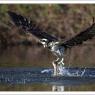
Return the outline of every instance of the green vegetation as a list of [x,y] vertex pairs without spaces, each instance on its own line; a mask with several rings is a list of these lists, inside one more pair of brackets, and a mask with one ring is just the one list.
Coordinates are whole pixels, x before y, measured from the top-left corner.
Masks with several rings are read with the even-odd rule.
[[[66,40],[67,39],[75,35],[85,29],[93,23],[93,17],[95,17],[95,7],[94,3],[93,5],[87,4],[83,5],[76,4],[78,5],[68,4],[67,5],[65,4],[28,4],[13,4],[7,5],[9,4],[3,5],[4,4],[0,5],[0,47],[8,47],[8,45],[12,44],[13,45],[18,45],[17,42],[28,41],[33,44],[30,44],[36,47],[35,53],[36,52],[37,54],[38,50],[38,46],[37,48],[38,43],[34,36],[30,35],[25,35],[22,30],[18,29],[12,22],[10,18],[7,13],[8,10],[10,10],[18,13],[23,15],[32,20],[35,20],[36,23],[41,26],[42,29],[47,32],[53,35],[58,37],[60,40],[60,37],[63,41],[65,36]],[[94,45],[78,47],[74,47],[70,52],[66,54],[65,63],[71,64],[73,66],[85,66],[89,67],[90,66],[94,66],[95,61],[94,60],[94,53],[95,55]],[[3,63],[3,64],[0,65],[1,66],[8,66],[7,64],[10,62],[9,60],[5,62],[0,61]],[[94,39],[90,41],[90,43],[95,44],[95,39]],[[17,63],[14,62],[14,66],[16,66]],[[27,62],[25,61],[21,62],[23,63],[23,64]],[[39,49],[42,50],[42,48]],[[4,63],[6,63],[5,65],[4,65]],[[25,65],[26,67],[26,64]]]
[[[83,30],[92,23],[92,18],[95,17],[95,12],[94,14],[95,8],[95,6],[93,5],[69,5],[51,4],[42,4],[36,5],[38,4],[31,4],[33,5],[25,4],[27,5],[21,4],[17,5],[12,4],[10,5],[0,5],[0,45],[8,45],[10,43],[14,43],[19,40],[20,41],[21,39],[21,41],[26,39],[25,34],[24,36],[20,35],[20,32],[18,32],[18,28],[12,24],[8,15],[7,12],[9,10],[16,12],[25,16],[32,20],[36,20],[34,21],[41,25],[42,29],[49,33],[50,33],[60,38],[64,38],[65,35],[65,38],[68,38],[74,35],[82,30]],[[33,40],[33,38],[30,39]],[[27,38],[28,40],[28,37]]]

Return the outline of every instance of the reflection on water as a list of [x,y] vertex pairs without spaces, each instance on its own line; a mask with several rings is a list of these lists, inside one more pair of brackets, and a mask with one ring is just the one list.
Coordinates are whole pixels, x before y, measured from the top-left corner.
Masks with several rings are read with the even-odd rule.
[[60,92],[58,91],[64,92],[65,90],[64,91],[64,86],[53,85],[52,87],[52,91],[57,91]]
[[[0,51],[0,67],[3,67],[5,68],[2,68],[0,68],[0,90],[9,91],[9,90],[14,91],[19,91],[23,90],[28,91],[78,91],[83,91],[88,90],[86,91],[91,91],[95,90],[95,83],[94,85],[95,78],[94,80],[95,69],[86,69],[87,72],[90,72],[90,74],[88,73],[83,73],[83,75],[86,77],[74,77],[74,73],[75,71],[77,75],[81,74],[82,76],[82,72],[79,71],[83,71],[85,72],[84,68],[80,69],[77,68],[73,69],[72,68],[70,69],[66,68],[72,73],[73,77],[67,77],[65,74],[65,77],[53,77],[51,73],[52,73],[53,70],[51,69],[44,69],[47,68],[52,68],[51,61],[52,63],[53,58],[51,54],[47,50],[38,48],[32,47],[34,48],[29,47],[25,47],[19,46],[21,47],[17,47],[5,49]],[[7,72],[11,71],[9,70],[12,70],[11,74]],[[27,70],[30,72],[26,72],[25,70]],[[18,67],[20,67],[19,71],[18,68]],[[18,73],[16,72],[14,71],[18,71]],[[7,68],[6,69],[5,67],[9,67]],[[24,72],[22,72],[23,70],[24,70]],[[77,73],[76,71],[77,69]],[[22,81],[21,79],[22,77]],[[88,76],[89,75],[91,76]],[[8,83],[10,84],[7,84]]]

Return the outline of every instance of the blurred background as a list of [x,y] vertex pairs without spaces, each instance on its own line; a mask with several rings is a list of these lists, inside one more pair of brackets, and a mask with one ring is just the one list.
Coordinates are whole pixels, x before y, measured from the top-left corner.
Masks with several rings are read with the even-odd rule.
[[[44,31],[58,38],[58,39],[63,41],[68,39],[72,37],[81,32],[90,26],[93,22],[93,16],[95,19],[95,5],[93,4],[80,4],[82,5],[76,4],[77,5],[69,4],[30,4],[32,5],[28,4],[7,4],[5,5],[1,4],[0,7],[0,67],[46,67],[53,68],[51,63],[56,57],[49,51],[41,46],[36,38],[32,35],[23,33],[23,30],[19,29],[13,23],[7,13],[8,10],[15,12],[24,16],[28,18],[29,19],[34,20],[42,29]],[[66,67],[94,67],[95,65],[95,39],[93,38],[92,40],[88,40],[85,45],[73,47],[72,49],[66,51],[65,55],[65,59],[64,62]],[[16,90],[14,89],[21,90],[17,86],[13,88],[14,87],[11,88],[7,86],[6,88],[1,85],[2,87],[3,88],[0,87],[1,90]],[[25,86],[21,87],[23,91],[24,90],[31,90],[31,86],[27,85],[29,86]],[[84,87],[85,89],[84,90],[93,90],[95,87],[93,88],[94,85],[91,86],[91,88],[86,88],[84,86],[80,88],[82,91]],[[50,90],[48,86],[47,85],[47,89]],[[75,89],[78,90],[78,88]],[[36,88],[37,89],[38,85]]]

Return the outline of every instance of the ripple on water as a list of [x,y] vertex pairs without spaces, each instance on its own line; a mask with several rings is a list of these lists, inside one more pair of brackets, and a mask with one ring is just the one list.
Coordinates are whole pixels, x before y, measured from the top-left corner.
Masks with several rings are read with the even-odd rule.
[[93,82],[94,84],[95,80],[95,68],[64,68],[61,72],[61,76],[53,76],[53,69],[47,68],[0,68],[0,83],[17,84],[26,84],[30,83],[28,84],[32,83],[30,84],[37,83],[46,83],[51,84],[66,85],[72,85],[84,83],[88,83],[89,80],[89,83]]

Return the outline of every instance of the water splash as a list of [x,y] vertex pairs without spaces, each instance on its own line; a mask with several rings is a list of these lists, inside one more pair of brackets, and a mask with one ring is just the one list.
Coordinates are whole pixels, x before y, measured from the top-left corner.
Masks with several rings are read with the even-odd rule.
[[[95,70],[94,72],[95,68],[68,68],[60,66],[59,69],[59,76],[63,76],[74,77],[86,77],[84,76],[88,77],[92,77],[90,76],[95,77]],[[46,69],[40,72],[43,74],[44,73],[51,73],[53,76],[53,69]]]
[[95,83],[95,68],[68,68],[64,67],[63,70],[61,67],[61,76],[53,76],[53,69],[47,68],[0,68],[0,84],[3,84],[1,83],[6,84],[28,84],[41,83],[41,84],[43,83],[55,85],[71,85],[89,83],[87,82],[91,83],[91,82]]

